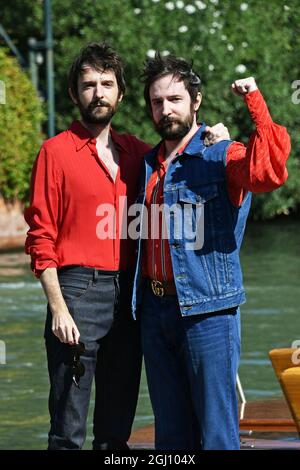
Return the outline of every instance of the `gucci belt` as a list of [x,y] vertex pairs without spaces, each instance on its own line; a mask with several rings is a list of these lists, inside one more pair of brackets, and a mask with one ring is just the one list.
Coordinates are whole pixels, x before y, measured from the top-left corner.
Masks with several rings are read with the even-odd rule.
[[153,280],[149,279],[148,281],[150,284],[151,289],[154,295],[161,297],[168,295],[177,295],[176,287],[174,282],[173,281],[169,281],[163,282],[157,280]]

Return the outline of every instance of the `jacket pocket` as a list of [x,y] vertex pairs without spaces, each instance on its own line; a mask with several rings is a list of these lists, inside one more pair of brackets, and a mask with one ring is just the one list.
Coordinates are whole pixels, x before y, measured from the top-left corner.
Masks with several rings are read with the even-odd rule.
[[208,184],[191,187],[181,188],[178,189],[178,200],[181,202],[191,204],[203,204],[217,197],[218,195],[218,186],[214,183],[212,184]]
[[179,220],[175,218],[174,223],[174,238],[178,240],[181,238],[183,242],[183,246],[185,250],[193,250],[198,251],[202,249],[205,239],[205,233],[208,229],[205,225],[205,219],[204,214],[208,205],[216,199],[218,195],[218,186],[214,184],[206,184],[189,187],[178,188],[178,204],[181,210],[181,216],[179,216]]

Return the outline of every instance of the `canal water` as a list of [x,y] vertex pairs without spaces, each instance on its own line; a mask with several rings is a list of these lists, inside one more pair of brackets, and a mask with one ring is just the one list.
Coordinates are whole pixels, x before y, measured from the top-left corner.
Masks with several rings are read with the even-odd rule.
[[[300,250],[299,237],[300,221],[283,220],[274,222],[249,224],[244,241],[241,255],[248,301],[242,308],[242,353],[239,374],[247,401],[281,396],[281,392],[268,358],[268,351],[277,347],[288,347],[296,340],[300,340]],[[0,344],[6,346],[6,364],[0,363],[0,449],[45,449],[49,424],[47,404],[48,394],[48,380],[43,339],[43,333],[45,313],[45,299],[40,285],[33,277],[28,267],[28,261],[22,252],[0,254]],[[138,428],[153,421],[144,373],[134,427]],[[88,423],[88,434],[85,449],[91,448],[92,432],[92,410],[91,408]]]

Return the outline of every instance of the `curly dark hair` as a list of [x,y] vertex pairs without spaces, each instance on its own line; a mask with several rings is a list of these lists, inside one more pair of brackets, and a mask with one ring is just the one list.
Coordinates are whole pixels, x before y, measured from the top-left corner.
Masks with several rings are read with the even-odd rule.
[[119,95],[124,94],[126,86],[125,84],[124,71],[122,61],[119,55],[105,42],[101,43],[92,42],[88,44],[83,48],[81,50],[79,54],[74,60],[69,70],[68,83],[74,97],[78,98],[78,80],[85,66],[89,66],[100,72],[110,70],[115,73],[119,91]]
[[157,51],[154,58],[150,58],[146,60],[141,77],[142,81],[144,84],[144,97],[148,109],[151,113],[150,93],[149,92],[151,84],[158,79],[167,75],[171,74],[180,81],[184,82],[185,86],[189,93],[192,102],[195,102],[201,87],[201,81],[200,77],[192,68],[192,64],[189,64],[185,59],[177,57],[173,55],[162,56],[159,51]]

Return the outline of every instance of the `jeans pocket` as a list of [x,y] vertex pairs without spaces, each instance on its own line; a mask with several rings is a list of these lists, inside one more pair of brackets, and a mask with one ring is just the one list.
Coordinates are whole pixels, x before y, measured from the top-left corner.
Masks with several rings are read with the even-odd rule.
[[82,298],[87,292],[89,288],[92,284],[92,280],[88,281],[76,282],[72,282],[71,280],[69,281],[61,281],[60,284],[62,294],[65,300],[78,300]]

